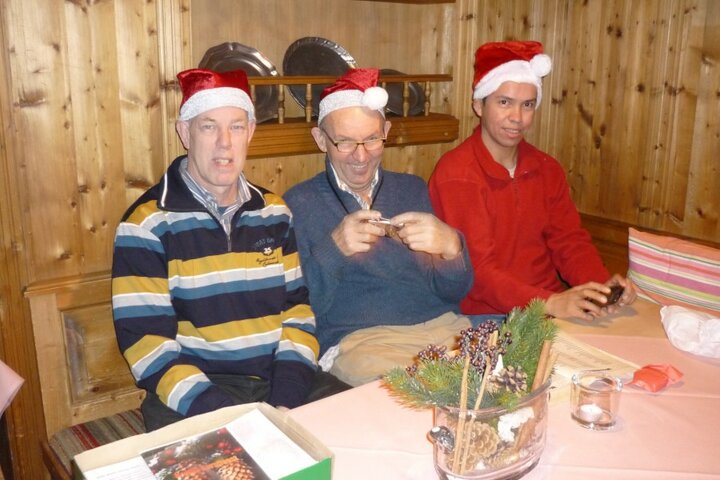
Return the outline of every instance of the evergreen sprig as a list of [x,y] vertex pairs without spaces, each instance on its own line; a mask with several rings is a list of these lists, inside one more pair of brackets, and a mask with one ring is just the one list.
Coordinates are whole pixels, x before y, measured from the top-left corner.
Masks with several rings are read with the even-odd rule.
[[503,358],[503,365],[519,366],[528,376],[527,384],[532,386],[538,364],[541,351],[545,340],[553,341],[557,333],[557,325],[545,317],[545,304],[542,300],[534,299],[524,309],[516,308],[511,311],[501,328],[501,334],[510,331],[513,339],[511,344],[506,347],[506,352]]
[[[429,356],[421,353],[413,366],[406,368],[394,368],[383,377],[384,384],[392,394],[406,404],[417,407],[438,406],[459,407],[464,361],[462,356],[445,355],[442,348],[443,354]],[[516,308],[512,310],[500,330],[498,344],[504,342],[503,365],[519,368],[528,375],[528,385],[532,384],[544,340],[553,340],[558,329],[553,322],[545,319],[544,301],[532,300],[525,309]],[[481,408],[499,406],[510,407],[528,392],[510,393],[506,389],[494,392],[486,391],[482,397]],[[476,368],[468,369],[467,408],[473,408],[481,388],[483,370]],[[427,347],[436,353],[440,348],[433,346]],[[503,341],[509,337],[510,343]]]

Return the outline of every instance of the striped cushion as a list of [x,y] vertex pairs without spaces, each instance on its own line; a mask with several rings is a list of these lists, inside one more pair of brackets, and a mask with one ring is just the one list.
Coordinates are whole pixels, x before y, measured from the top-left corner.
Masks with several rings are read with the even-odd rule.
[[628,276],[637,287],[639,296],[664,305],[678,305],[710,313],[720,312],[720,250],[672,237],[655,235],[629,228],[629,269]]
[[87,450],[128,437],[145,432],[145,428],[140,410],[135,409],[65,428],[53,435],[49,442],[49,446],[69,473],[71,469],[70,462],[74,456]]

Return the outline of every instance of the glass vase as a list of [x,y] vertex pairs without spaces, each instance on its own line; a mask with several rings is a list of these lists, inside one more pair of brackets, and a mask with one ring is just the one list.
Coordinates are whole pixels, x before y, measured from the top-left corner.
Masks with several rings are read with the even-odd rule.
[[511,479],[520,478],[534,467],[539,460],[545,445],[547,421],[547,410],[550,382],[548,381],[510,408],[499,407],[474,410],[464,410],[454,407],[434,407],[434,426],[429,435],[434,444],[434,465],[440,479],[446,480],[465,479]]

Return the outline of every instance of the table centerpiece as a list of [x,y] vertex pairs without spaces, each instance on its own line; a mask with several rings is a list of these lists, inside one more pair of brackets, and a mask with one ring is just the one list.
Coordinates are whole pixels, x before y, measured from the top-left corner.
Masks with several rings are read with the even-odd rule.
[[445,346],[430,345],[419,353],[414,364],[406,368],[394,368],[383,377],[383,383],[397,399],[411,407],[434,407],[434,425],[428,435],[434,446],[435,469],[441,479],[498,479],[519,478],[536,465],[544,448],[547,422],[547,405],[553,361],[550,352],[558,328],[545,314],[545,304],[540,300],[534,300],[524,308],[515,308],[500,327],[492,320],[460,332],[457,349],[448,352]]

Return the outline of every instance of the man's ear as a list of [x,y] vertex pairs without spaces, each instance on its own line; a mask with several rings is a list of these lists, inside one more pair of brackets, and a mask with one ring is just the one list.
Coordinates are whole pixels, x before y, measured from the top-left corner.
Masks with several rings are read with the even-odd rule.
[[189,140],[190,136],[189,129],[189,122],[185,121],[177,120],[175,125],[177,133],[184,147],[187,151],[189,148]]
[[256,129],[257,124],[256,121],[253,121],[248,123],[248,140],[247,138],[248,144],[249,144],[253,136]]
[[327,151],[326,137],[320,129],[319,127],[314,127],[311,129],[311,133],[319,149],[324,153],[328,152]]
[[384,135],[387,139],[387,137],[391,127],[391,122],[387,120],[386,119],[384,126]]
[[476,114],[478,117],[482,117],[482,113],[483,101],[482,99],[475,99],[477,100],[473,100],[472,106],[473,110]]

